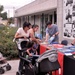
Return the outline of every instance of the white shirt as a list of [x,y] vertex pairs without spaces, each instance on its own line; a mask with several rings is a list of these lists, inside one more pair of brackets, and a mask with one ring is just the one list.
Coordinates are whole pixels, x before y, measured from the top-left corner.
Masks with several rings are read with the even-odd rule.
[[18,34],[19,32],[19,35],[27,37],[29,37],[29,31],[27,31],[27,33],[24,31],[22,27],[18,29],[17,32]]

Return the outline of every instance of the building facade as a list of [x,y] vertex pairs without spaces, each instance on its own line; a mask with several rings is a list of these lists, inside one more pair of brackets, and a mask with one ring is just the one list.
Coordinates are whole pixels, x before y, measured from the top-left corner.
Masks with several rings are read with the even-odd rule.
[[[67,6],[69,6],[71,1],[71,5],[72,3],[71,0],[36,0],[31,3],[20,8],[15,11],[15,17],[17,18],[16,23],[17,26],[20,27],[23,25],[24,21],[30,22],[32,25],[35,24],[39,25],[40,28],[38,32],[39,33],[43,34],[43,36],[45,36],[46,22],[49,21],[50,21],[54,24],[58,25],[59,31],[59,41],[64,40],[62,39],[67,39],[70,43],[73,39],[74,38],[66,37],[64,35],[64,28],[65,30],[64,25],[64,18],[63,20],[64,16],[63,18],[64,14],[64,10],[65,8],[64,3],[68,3]],[[73,1],[74,3],[75,0]]]

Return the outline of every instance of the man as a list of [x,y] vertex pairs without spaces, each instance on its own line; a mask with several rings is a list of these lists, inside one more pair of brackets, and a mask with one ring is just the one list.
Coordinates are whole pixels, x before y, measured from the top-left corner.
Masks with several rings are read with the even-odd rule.
[[54,42],[58,42],[58,34],[59,34],[57,25],[52,24],[51,22],[47,22],[46,35],[46,40],[44,41],[48,41],[49,39],[49,37],[54,37],[54,41],[53,39],[52,44]]

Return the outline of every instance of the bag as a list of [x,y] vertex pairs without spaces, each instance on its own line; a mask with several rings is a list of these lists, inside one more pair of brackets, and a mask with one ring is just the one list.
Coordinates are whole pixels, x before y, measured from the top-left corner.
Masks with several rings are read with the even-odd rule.
[[58,62],[58,60],[54,62],[51,62],[47,59],[42,60],[39,64],[40,68],[40,72],[47,72],[48,74],[48,72],[57,70],[61,67],[60,66]]
[[53,35],[52,37],[50,37],[49,41],[48,39],[49,44],[51,44],[55,38]]
[[24,70],[25,74],[23,75],[35,75],[35,68],[33,67],[31,68],[27,65],[25,65],[25,72]]

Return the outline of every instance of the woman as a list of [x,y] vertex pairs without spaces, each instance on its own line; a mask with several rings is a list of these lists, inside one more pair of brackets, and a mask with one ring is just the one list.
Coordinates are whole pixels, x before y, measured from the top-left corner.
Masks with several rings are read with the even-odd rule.
[[32,28],[29,29],[29,33],[31,38],[35,38],[35,32],[37,32],[39,28],[39,26],[37,25],[33,25]]
[[[29,34],[28,29],[29,31],[29,25],[30,27],[29,23],[25,22],[24,21],[23,27],[20,27],[17,31],[15,35],[15,39],[21,38],[28,39],[29,38]],[[19,71],[23,69],[23,62],[24,61],[20,60],[19,65]],[[26,41],[26,43],[25,46],[27,43]]]
[[37,51],[39,55],[39,42],[41,40],[35,37],[35,32],[37,32],[39,28],[39,26],[37,25],[33,25],[32,28],[29,29],[29,33],[31,40],[35,41],[36,43],[37,45],[38,43],[38,46]]
[[27,39],[29,36],[29,31],[28,33],[29,27],[29,23],[25,22],[24,21],[23,27],[19,28],[16,33],[15,36],[15,38],[23,38]]

